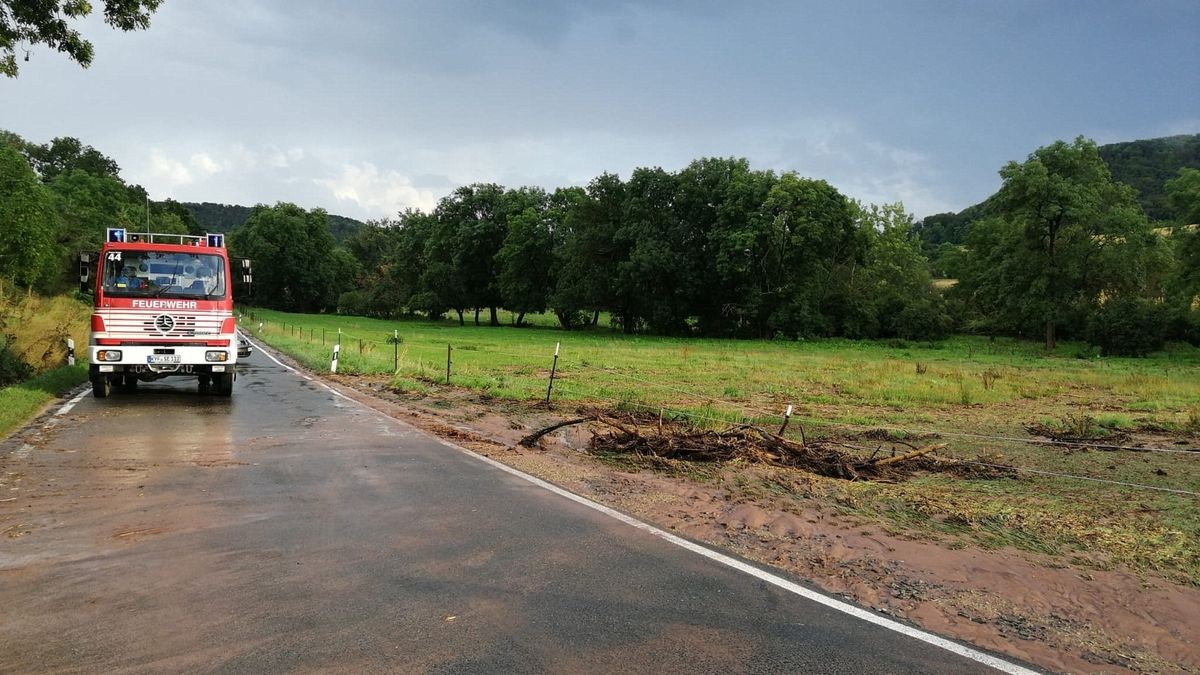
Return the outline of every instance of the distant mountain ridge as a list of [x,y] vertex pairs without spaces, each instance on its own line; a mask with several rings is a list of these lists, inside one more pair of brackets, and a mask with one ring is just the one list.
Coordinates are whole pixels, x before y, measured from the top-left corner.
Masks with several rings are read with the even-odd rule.
[[1169,220],[1176,216],[1168,201],[1164,186],[1166,181],[1176,177],[1181,168],[1200,168],[1200,134],[1193,134],[1111,144],[1098,147],[1101,157],[1108,163],[1114,179],[1132,186],[1138,190],[1140,202],[1151,220]]
[[[1114,179],[1134,187],[1144,210],[1152,220],[1170,220],[1176,217],[1166,195],[1165,182],[1176,177],[1181,168],[1200,168],[1200,133],[1123,142],[1099,146],[1099,154],[1107,163]],[[960,244],[964,241],[970,224],[985,215],[986,200],[956,213],[934,214],[923,219],[915,229],[929,250],[943,243]]]
[[[227,233],[245,223],[254,207],[206,202],[199,203],[181,202],[180,204],[189,211],[203,230],[216,233]],[[330,231],[339,243],[365,226],[364,222],[348,217],[328,213],[327,220]]]

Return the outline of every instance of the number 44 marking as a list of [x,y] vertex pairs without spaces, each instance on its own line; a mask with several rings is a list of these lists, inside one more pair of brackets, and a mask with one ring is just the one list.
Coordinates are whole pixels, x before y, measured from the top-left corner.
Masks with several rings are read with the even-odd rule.
[[122,261],[122,252],[117,251],[107,253],[107,260],[112,261]]

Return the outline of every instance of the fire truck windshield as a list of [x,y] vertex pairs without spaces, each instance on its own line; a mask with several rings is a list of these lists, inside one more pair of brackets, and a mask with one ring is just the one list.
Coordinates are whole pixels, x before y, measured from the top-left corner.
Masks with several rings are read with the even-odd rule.
[[225,259],[218,255],[148,251],[110,251],[105,254],[102,286],[104,294],[111,297],[157,297],[220,300],[226,296]]

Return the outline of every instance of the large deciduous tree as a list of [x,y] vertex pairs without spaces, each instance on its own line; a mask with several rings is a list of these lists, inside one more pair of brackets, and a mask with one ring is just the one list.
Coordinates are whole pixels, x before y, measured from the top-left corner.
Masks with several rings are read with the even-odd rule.
[[0,147],[0,277],[7,277],[25,285],[34,285],[53,276],[58,250],[56,244],[57,224],[51,193],[40,182],[36,174],[17,150],[11,147]]
[[591,181],[586,189],[586,196],[575,203],[568,217],[569,236],[557,247],[558,274],[551,304],[564,327],[572,328],[576,316],[583,312],[591,312],[590,323],[595,325],[602,310],[611,310],[620,315],[627,313],[627,299],[617,296],[613,283],[619,264],[628,258],[630,242],[617,236],[622,225],[625,200],[625,186],[617,174],[605,173]]
[[83,144],[79,139],[72,137],[58,137],[46,144],[27,144],[26,152],[31,164],[45,182],[49,183],[59,176],[77,170],[98,176],[105,176],[119,179],[119,167],[116,162],[91,146]]
[[833,291],[837,288],[838,275],[846,266],[861,263],[866,249],[866,241],[856,226],[855,211],[849,200],[825,181],[805,178],[786,172],[771,188],[764,204],[764,212],[771,220],[767,251],[768,267],[775,270],[769,291],[772,296],[771,311],[768,326],[771,331],[789,336],[825,335],[834,330],[829,314],[837,310],[840,299]]
[[[30,51],[39,44],[64,53],[85,68],[91,64],[94,54],[94,46],[73,27],[73,22],[92,14],[93,4],[87,0],[0,0],[0,73],[15,78],[19,72],[16,49],[24,49],[26,61]],[[125,31],[149,28],[151,14],[161,5],[162,0],[104,0],[104,21],[111,27]]]
[[765,330],[763,287],[771,285],[767,277],[776,271],[763,268],[770,258],[770,219],[764,214],[763,205],[776,178],[773,172],[752,171],[745,158],[703,158],[692,163],[677,174],[677,191],[673,205],[682,226],[686,228],[686,254],[698,284],[692,299],[692,312],[702,333],[713,335],[760,336]]
[[976,224],[972,246],[979,254],[965,282],[967,288],[988,287],[992,308],[1021,322],[1036,318],[1042,324],[1047,350],[1055,347],[1059,327],[1082,308],[1100,298],[1120,276],[1101,263],[1117,264],[1131,261],[1133,251],[1123,250],[1112,257],[1110,249],[1144,241],[1149,226],[1131,188],[1113,180],[1093,141],[1080,137],[1071,143],[1060,141],[1037,150],[1023,163],[1011,162],[1000,171],[1004,183],[993,201],[993,220]]
[[1179,176],[1167,183],[1169,199],[1177,215],[1178,221],[1183,227],[1175,228],[1174,236],[1178,262],[1176,287],[1184,307],[1190,308],[1200,302],[1200,228],[1200,170],[1187,168],[1179,171]]
[[[496,255],[503,244],[506,232],[504,194],[503,188],[495,184],[473,184],[458,188],[440,201],[435,211],[439,223],[436,238],[436,255],[432,256],[431,267],[443,281],[435,283],[451,283],[454,297],[451,307],[460,311],[469,308],[475,309],[475,323],[479,324],[479,311],[484,308],[490,309],[490,324],[498,325],[497,309],[502,302],[498,282]],[[435,284],[432,279],[427,288]]]
[[554,277],[554,237],[556,226],[556,215],[551,206],[552,198],[540,189],[511,190],[505,194],[506,234],[502,245],[496,256],[499,288],[503,305],[516,314],[516,325],[523,325],[525,314],[543,312],[547,308]]
[[342,292],[350,287],[355,273],[353,259],[335,249],[335,241],[328,228],[325,211],[318,209],[307,211],[293,204],[280,203],[273,206],[257,205],[244,225],[230,235],[230,248],[235,254],[254,259],[256,300],[266,306],[293,311],[321,311],[333,307]]
[[629,248],[627,256],[617,264],[616,274],[612,280],[613,291],[622,310],[619,315],[624,332],[633,332],[642,321],[653,333],[680,334],[687,330],[691,299],[699,287],[698,277],[703,272],[689,264],[689,244],[685,227],[678,217],[673,204],[676,191],[676,177],[660,168],[640,168],[635,170],[625,185],[625,203],[621,227],[617,229],[616,240]]

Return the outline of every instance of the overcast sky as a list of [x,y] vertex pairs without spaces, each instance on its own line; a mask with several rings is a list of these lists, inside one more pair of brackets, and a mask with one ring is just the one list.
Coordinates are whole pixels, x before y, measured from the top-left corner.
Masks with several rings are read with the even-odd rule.
[[901,201],[919,217],[976,203],[998,188],[997,169],[1047,143],[1083,134],[1103,143],[1200,131],[1200,4],[1197,0],[940,2],[526,2],[253,0],[239,3],[166,0],[147,32],[118,34],[93,17],[81,26],[96,48],[94,64],[86,70],[43,47],[35,48],[17,80],[0,79],[0,126],[38,143],[60,135],[76,136],[117,160],[127,180],[146,186],[154,198],[247,204],[287,201],[359,218],[383,218],[409,206],[429,209],[454,186],[481,181],[547,187],[582,184],[605,170],[626,177],[638,165],[676,170],[703,156],[745,156],[753,166],[826,179],[850,197],[873,202]]

